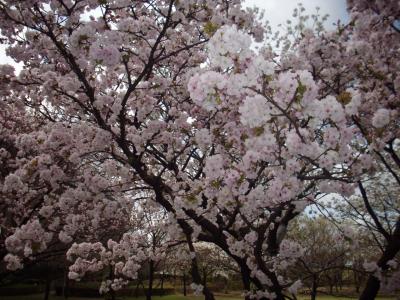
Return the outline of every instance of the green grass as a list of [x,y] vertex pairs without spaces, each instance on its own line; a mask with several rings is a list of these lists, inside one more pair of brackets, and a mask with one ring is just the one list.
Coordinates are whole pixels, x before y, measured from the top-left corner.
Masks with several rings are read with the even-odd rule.
[[[357,298],[348,297],[338,296],[328,296],[324,295],[318,296],[317,294],[317,299],[326,300],[342,300],[351,299],[359,299]],[[397,299],[395,297],[391,298],[387,297],[377,297],[374,299],[383,300],[393,300]],[[297,300],[309,300],[310,298],[310,296],[298,296]]]
[[[187,296],[179,295],[167,295],[165,296],[153,296],[152,299],[155,300],[201,300],[205,298],[202,296],[195,296],[191,295]],[[1,296],[0,299],[3,300],[43,300],[43,294],[38,294],[36,295],[12,296]],[[243,298],[237,295],[231,297],[227,295],[216,294],[215,296],[216,300],[242,300]],[[337,300],[356,299],[358,298],[338,297],[321,295],[316,297],[319,300]],[[122,300],[145,300],[145,297],[117,297],[117,299]],[[102,298],[88,298],[84,297],[80,298],[76,297],[69,297],[68,300],[98,300]],[[49,300],[64,300],[64,298],[51,295]],[[393,300],[397,298],[382,297],[378,297],[375,299],[384,300]],[[298,299],[301,300],[309,300],[311,296],[299,296]]]

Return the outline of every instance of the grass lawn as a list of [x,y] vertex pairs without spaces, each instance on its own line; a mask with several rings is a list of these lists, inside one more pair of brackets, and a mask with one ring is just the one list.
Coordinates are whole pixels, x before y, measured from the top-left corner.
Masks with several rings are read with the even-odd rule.
[[[179,295],[154,296],[153,295],[152,299],[157,300],[201,300],[205,298],[202,296],[196,296],[190,295],[186,297],[178,294]],[[35,294],[37,295],[13,296],[0,296],[0,300],[43,300],[43,294]],[[231,297],[227,295],[216,294],[216,300],[242,300],[242,298],[236,295]],[[337,297],[320,295],[322,296],[317,296],[317,299],[324,300],[331,300],[352,299],[356,299],[358,298]],[[137,297],[139,298],[131,297],[118,297],[117,300],[145,300],[145,297]],[[102,298],[86,298],[69,297],[68,300],[101,300]],[[49,300],[64,300],[64,298],[51,295]],[[301,300],[309,300],[311,296],[299,296],[298,299]],[[397,298],[380,297],[375,298],[381,300],[393,300]]]

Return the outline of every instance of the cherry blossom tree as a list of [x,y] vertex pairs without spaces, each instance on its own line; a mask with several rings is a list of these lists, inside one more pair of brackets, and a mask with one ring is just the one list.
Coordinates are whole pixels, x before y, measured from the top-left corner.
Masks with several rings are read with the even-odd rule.
[[318,288],[322,286],[327,277],[336,277],[329,281],[330,287],[330,293],[332,294],[333,283],[339,284],[340,277],[351,254],[358,246],[357,239],[354,243],[352,238],[345,234],[338,228],[334,226],[327,220],[321,216],[316,218],[300,218],[291,224],[288,235],[301,244],[304,250],[302,255],[297,262],[294,270],[291,271],[296,279],[302,273],[301,282],[310,289],[310,295],[312,300],[317,299]]
[[[49,191],[58,195],[52,200],[46,200],[47,214],[24,225],[18,224],[6,241],[9,254],[6,259],[10,267],[20,267],[20,253],[27,244],[27,254],[33,246],[25,241],[25,231],[30,241],[40,235],[39,252],[45,249],[51,237],[46,222],[55,220],[54,212],[65,209],[67,223],[60,232],[59,239],[70,242],[78,230],[93,234],[86,242],[73,245],[67,256],[76,259],[70,273],[71,278],[78,279],[86,272],[110,268],[110,278],[101,288],[115,290],[137,275],[138,266],[149,255],[141,246],[141,236],[126,232],[103,243],[96,233],[104,219],[128,224],[135,208],[132,202],[144,200],[162,207],[167,213],[165,228],[171,239],[184,237],[190,247],[195,240],[214,243],[238,264],[247,298],[284,299],[297,292],[298,282],[284,276],[285,270],[294,265],[302,252],[301,245],[286,236],[286,228],[307,206],[332,193],[351,196],[359,186],[364,172],[374,172],[372,161],[387,157],[393,159],[392,174],[397,173],[400,163],[395,142],[398,137],[399,47],[399,31],[396,25],[400,11],[397,0],[379,1],[356,0],[348,2],[352,21],[332,32],[314,31],[304,28],[288,50],[278,55],[268,43],[254,50],[253,42],[263,43],[267,38],[257,9],[242,9],[240,0],[167,0],[46,0],[12,1],[2,0],[0,4],[0,29],[8,46],[7,54],[22,64],[22,71],[16,76],[9,67],[2,67],[1,98],[16,111],[22,107],[32,119],[33,129],[25,134],[15,133],[25,151],[37,148],[39,158],[50,157],[33,168],[40,179],[49,181]],[[25,193],[32,194],[36,186],[24,184],[29,165],[20,162],[4,179],[3,193],[15,192],[18,199],[25,199]],[[69,163],[78,180],[60,190]],[[390,257],[399,251],[399,238],[390,239]],[[202,286],[198,285],[208,299],[212,297]],[[66,162],[58,166],[58,155]],[[40,122],[44,129],[37,128]]]
[[351,222],[352,226],[359,229],[360,233],[366,236],[368,245],[363,247],[369,252],[369,256],[363,253],[358,259],[364,260],[361,263],[370,275],[364,293],[370,295],[373,291],[372,289],[375,285],[375,290],[383,284],[384,289],[389,292],[393,292],[396,288],[398,278],[398,250],[396,253],[396,244],[400,228],[399,225],[399,195],[400,189],[395,176],[387,171],[387,167],[391,168],[387,160],[387,154],[380,157],[388,164],[385,166],[382,162],[375,165],[377,171],[363,176],[363,181],[359,183],[359,193],[349,198],[340,198],[334,205],[334,217],[337,222],[345,220]]
[[[83,178],[82,165],[88,165],[84,172],[95,172],[96,166],[89,159],[79,162],[79,153],[75,161],[66,159],[70,154],[73,144],[68,144],[68,137],[64,142],[60,138],[63,134],[57,126],[49,127],[44,116],[31,112],[29,106],[18,105],[9,98],[1,103],[1,155],[0,200],[1,210],[0,223],[1,227],[0,254],[9,270],[17,270],[25,264],[30,265],[48,260],[52,260],[61,255],[61,262],[65,259],[65,254],[73,241],[103,240],[109,236],[116,236],[121,231],[126,231],[130,221],[125,217],[133,209],[123,198],[115,199],[118,194],[112,194],[105,190],[95,195]],[[3,73],[3,82],[11,79],[10,74]],[[3,65],[3,71],[13,72],[11,67]],[[87,199],[79,202],[77,195]],[[2,270],[1,277],[10,274]]]
[[[358,155],[364,153],[372,157],[363,163],[363,175],[353,179],[357,184],[358,191],[355,198],[351,200],[348,212],[357,215],[361,222],[373,229],[370,233],[375,234],[382,243],[382,254],[376,263],[376,270],[369,268],[370,276],[360,299],[374,299],[380,287],[381,272],[385,272],[394,268],[392,261],[400,249],[400,217],[392,199],[398,194],[399,182],[399,169],[400,165],[398,141],[398,123],[392,117],[398,115],[398,62],[391,59],[396,59],[392,46],[397,45],[399,41],[399,30],[397,21],[399,17],[398,3],[390,1],[386,2],[374,1],[349,1],[349,7],[352,11],[352,22],[339,31],[338,39],[346,48],[336,48],[336,54],[331,56],[326,62],[330,61],[331,73],[323,80],[340,93],[340,88],[349,84],[361,91],[360,114],[352,116],[353,123],[358,131],[357,135],[361,138],[355,145],[359,150]],[[336,42],[326,40],[321,44],[330,47]],[[386,179],[387,190],[383,191],[379,186]],[[328,53],[320,48],[318,56],[321,58]],[[339,94],[339,98],[346,103],[346,94]],[[348,61],[342,69],[336,67],[344,61]],[[347,27],[353,27],[351,31],[346,34]],[[305,48],[309,54],[311,48]],[[385,43],[390,40],[392,44]],[[385,216],[385,211],[390,213]]]

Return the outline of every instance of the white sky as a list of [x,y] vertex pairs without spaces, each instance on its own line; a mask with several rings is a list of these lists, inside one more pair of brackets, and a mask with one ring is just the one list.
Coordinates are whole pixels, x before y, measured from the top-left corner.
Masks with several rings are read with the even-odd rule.
[[14,64],[14,61],[5,55],[5,47],[4,45],[0,45],[0,64]]
[[[348,18],[348,15],[346,11],[346,0],[245,0],[244,5],[247,6],[257,6],[265,10],[265,17],[270,23],[274,31],[278,29],[277,25],[281,23],[284,24],[286,20],[291,18],[293,10],[297,5],[298,3],[302,3],[306,10],[305,14],[311,14],[315,13],[315,9],[318,5],[320,8],[320,15],[329,14],[330,16],[326,24],[328,27],[340,19],[345,22]],[[12,60],[5,55],[4,46],[0,44],[0,64],[15,64]]]
[[265,10],[265,17],[271,24],[274,31],[280,23],[284,24],[286,20],[292,18],[292,14],[298,3],[302,4],[306,10],[304,13],[310,15],[316,12],[316,7],[320,7],[320,11],[319,13],[321,16],[327,14],[330,16],[325,27],[329,27],[339,19],[345,23],[348,19],[348,14],[346,10],[346,0],[245,0],[243,5],[251,7],[255,6]]

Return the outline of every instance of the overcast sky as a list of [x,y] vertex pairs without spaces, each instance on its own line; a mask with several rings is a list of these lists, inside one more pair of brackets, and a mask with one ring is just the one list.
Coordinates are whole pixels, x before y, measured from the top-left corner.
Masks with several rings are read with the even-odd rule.
[[345,23],[348,19],[348,15],[346,9],[346,0],[245,0],[245,6],[251,7],[256,6],[265,10],[265,17],[270,23],[275,30],[278,24],[285,23],[287,19],[291,18],[294,8],[296,8],[298,3],[300,3],[306,8],[305,14],[312,14],[316,12],[315,8],[320,6],[320,15],[329,14],[329,18],[326,24],[326,27],[330,26],[339,19]]
[[[256,6],[265,10],[265,16],[272,26],[274,31],[278,28],[277,25],[281,23],[285,23],[286,20],[291,18],[293,10],[300,1],[306,9],[306,13],[311,14],[315,12],[315,7],[320,6],[320,15],[329,14],[330,16],[326,24],[327,26],[337,22],[338,18],[345,22],[348,18],[346,10],[346,0],[245,0],[245,6]],[[4,52],[4,46],[0,45],[0,64],[13,63],[13,61],[7,57]]]

